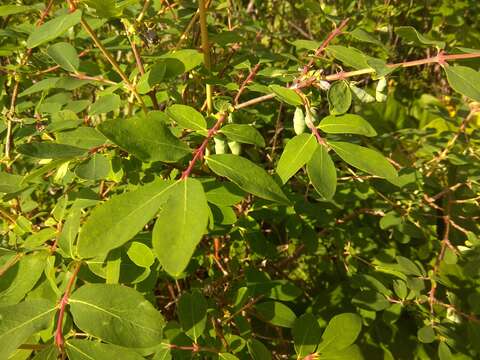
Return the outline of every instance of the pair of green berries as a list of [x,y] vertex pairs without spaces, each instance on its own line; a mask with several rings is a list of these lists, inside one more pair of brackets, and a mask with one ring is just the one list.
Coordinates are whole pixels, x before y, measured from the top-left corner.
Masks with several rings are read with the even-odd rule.
[[[226,137],[224,135],[220,134],[221,135],[216,135],[214,138],[214,142],[215,154],[225,154],[229,149],[232,154],[236,155],[240,155],[240,154],[242,150],[242,144],[236,141],[228,141]],[[228,123],[233,123],[233,117],[231,113],[230,113],[228,117]]]
[[242,148],[241,144],[236,141],[227,141],[226,137],[222,135],[214,136],[215,152],[217,154],[223,154],[227,153],[228,148],[232,154],[236,155],[240,155]]
[[314,109],[310,108],[306,108],[305,115],[301,107],[297,107],[294,114],[293,121],[294,131],[296,135],[304,133],[307,127],[311,128],[315,126],[316,117],[316,113]]

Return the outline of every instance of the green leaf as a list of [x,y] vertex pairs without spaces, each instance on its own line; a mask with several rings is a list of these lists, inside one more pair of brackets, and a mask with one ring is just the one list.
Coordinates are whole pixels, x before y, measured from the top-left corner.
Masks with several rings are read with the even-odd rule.
[[152,241],[154,250],[159,260],[165,271],[174,277],[180,276],[187,266],[202,236],[205,232],[209,216],[209,211],[206,197],[201,184],[198,180],[190,179],[177,182],[168,192],[169,199],[164,205],[154,227]]
[[169,344],[163,343],[161,343],[160,346],[158,346],[155,354],[152,360],[172,360],[172,351]]
[[68,145],[84,149],[91,149],[103,145],[108,139],[96,129],[91,127],[83,126],[76,129],[69,131],[62,131],[56,135],[57,143]]
[[55,87],[60,78],[55,77],[51,77],[39,81],[35,83],[31,86],[19,94],[19,98],[33,94],[37,92],[48,90]]
[[336,190],[337,180],[336,168],[325,146],[319,145],[310,159],[307,164],[307,172],[310,180],[316,191],[323,197],[328,200],[331,200],[335,194]]
[[262,136],[258,130],[254,127],[250,125],[242,124],[227,124],[221,128],[220,132],[224,134],[229,140],[236,141],[242,143],[251,144],[263,147],[265,146],[265,142]]
[[356,48],[337,45],[329,45],[327,48],[327,52],[336,59],[340,60],[343,63],[348,66],[352,67],[356,69],[363,69],[369,67],[366,61],[369,57]]
[[100,124],[98,128],[106,137],[125,150],[143,161],[152,161],[175,162],[179,160],[190,153],[188,146],[173,135],[169,129],[165,122],[165,115],[157,112],[150,112],[146,117],[142,116],[137,116],[124,120],[108,120]]
[[76,258],[76,254],[75,241],[80,228],[80,223],[81,211],[80,207],[72,207],[69,213],[63,226],[62,231],[58,240],[58,246],[65,254],[71,258]]
[[275,94],[281,101],[291,105],[298,106],[303,105],[303,101],[299,94],[297,94],[294,90],[286,88],[282,86],[274,84],[269,86],[270,90],[275,93]]
[[355,295],[352,300],[352,304],[356,305],[363,309],[376,311],[380,311],[385,309],[389,307],[390,305],[389,301],[381,294],[379,292],[371,290],[364,290]]
[[79,177],[83,179],[90,180],[98,180],[106,178],[110,171],[110,162],[104,155],[96,153],[89,159],[85,162],[79,165],[75,170],[75,174]]
[[351,105],[352,99],[352,95],[348,83],[345,81],[335,81],[331,86],[328,91],[327,98],[328,96],[329,108],[330,114],[334,115],[338,115],[347,112]]
[[[169,193],[169,189],[175,185],[170,182],[158,179],[153,182],[146,185],[141,186],[135,190],[113,197],[104,203],[97,206],[92,212],[90,216],[82,227],[82,231],[78,241],[78,255],[84,258],[88,258],[105,256],[110,250],[118,247],[124,244],[140,231],[148,221],[152,219],[160,208],[165,202]],[[102,242],[97,240],[102,238]]]
[[20,153],[32,157],[44,159],[57,159],[72,158],[84,155],[87,151],[85,149],[81,149],[73,146],[61,144],[50,142],[34,142],[32,143],[22,144],[16,147],[16,150]]
[[202,182],[208,202],[216,205],[222,207],[231,206],[236,204],[243,200],[246,194],[236,185],[232,183],[228,182],[220,182],[214,179],[210,179]]
[[125,0],[121,1],[117,0],[104,0],[100,1],[92,0],[82,0],[82,2],[86,3],[89,7],[95,10],[95,14],[100,17],[105,18],[110,18],[117,17],[121,16],[124,9],[128,6],[136,3],[136,0]]
[[165,59],[169,59],[173,60],[177,63],[181,63],[182,71],[180,72],[175,72],[175,76],[191,70],[203,63],[203,54],[195,49],[182,49],[172,52],[171,52],[161,56],[160,58]]
[[400,271],[407,275],[421,276],[424,275],[416,264],[408,258],[400,256],[396,256],[396,260],[400,267]]
[[69,301],[71,311],[75,324],[84,332],[116,345],[127,347],[149,347],[157,345],[162,339],[162,333],[165,322],[161,314],[136,290],[121,285],[109,284],[87,284],[76,290],[71,296]]
[[295,350],[298,356],[298,357],[302,358],[312,353],[314,353],[321,339],[321,330],[317,320],[312,314],[306,313],[298,318],[295,322],[292,330],[292,334],[294,342]]
[[219,353],[218,355],[220,360],[239,360],[239,358],[234,355],[227,353]]
[[61,42],[53,45],[48,48],[47,53],[60,67],[67,71],[75,73],[78,69],[80,62],[79,57],[75,49],[70,43]]
[[65,349],[69,359],[70,360],[114,359],[131,360],[145,360],[142,356],[136,352],[127,348],[109,344],[87,340],[75,339],[71,339],[65,342]]
[[0,306],[0,358],[4,359],[8,359],[11,354],[32,335],[50,326],[57,309],[54,303],[43,299],[25,301],[15,305],[4,305]]
[[399,66],[400,65],[395,65],[387,64],[384,60],[375,58],[369,58],[367,61],[368,66],[370,66],[373,70],[374,68],[375,73],[376,74],[372,75],[372,79],[378,79],[384,77],[389,74],[396,70]]
[[344,313],[335,316],[330,320],[322,336],[322,342],[320,343],[317,351],[322,353],[327,352],[332,352],[344,349],[348,347],[355,342],[362,328],[362,320],[358,315],[351,313]]
[[358,346],[357,345],[353,345],[341,350],[335,350],[332,352],[326,352],[321,354],[320,357],[323,360],[363,360],[364,358]]
[[372,35],[363,29],[361,28],[357,28],[352,31],[349,34],[356,39],[361,41],[364,42],[371,43],[379,46],[383,48],[385,48],[385,46],[382,42]]
[[[94,115],[106,113],[116,110],[120,107],[121,103],[120,95],[114,94],[108,94],[100,97],[93,103],[89,111],[89,115]],[[115,121],[118,123],[118,120]]]
[[370,137],[378,135],[375,130],[365,119],[364,120],[361,116],[353,114],[347,114],[339,116],[328,116],[322,119],[320,123],[317,127],[325,133],[340,134],[344,133],[362,135]]
[[263,168],[253,163],[249,160],[240,156],[229,154],[222,154],[220,155],[212,155],[207,157],[207,162],[210,169],[219,176],[224,176],[233,182],[245,191],[257,196],[286,205],[291,204],[279,186]]
[[66,31],[73,26],[77,24],[81,21],[82,13],[79,9],[71,13],[64,14],[46,22],[38,28],[35,28],[28,38],[27,41],[27,48],[33,48],[38,46],[44,43],[52,40],[62,35]]
[[442,41],[438,41],[430,39],[419,33],[414,27],[410,26],[401,26],[395,28],[395,33],[403,39],[410,43],[418,45],[433,45],[440,49],[444,48],[446,44]]
[[155,262],[155,257],[151,249],[146,245],[140,242],[134,241],[129,244],[127,250],[127,254],[130,259],[135,264],[140,267],[149,268]]
[[317,141],[314,135],[304,133],[296,136],[287,142],[276,168],[276,172],[280,177],[283,183],[286,183],[292,176],[296,174],[298,170],[310,160],[317,147]]
[[31,6],[19,5],[3,5],[1,6],[0,7],[0,17],[4,17],[21,13],[35,10],[35,8]]
[[468,67],[456,65],[454,66],[443,66],[446,73],[448,82],[452,89],[459,93],[472,99],[476,101],[480,101],[480,72],[474,70]]
[[38,231],[27,237],[27,238],[22,245],[23,248],[28,249],[33,249],[37,248],[41,246],[47,241],[55,238],[56,236],[56,230],[52,228],[45,228]]
[[186,129],[190,129],[196,131],[207,131],[207,124],[205,119],[202,114],[193,108],[185,105],[175,104],[166,109],[166,114],[169,116],[182,127]]
[[345,142],[339,142],[329,141],[328,143],[339,156],[347,163],[363,171],[389,180],[397,178],[397,173],[395,169],[382,154],[374,150],[357,145]]
[[299,39],[301,40],[296,40],[290,43],[298,49],[316,50],[321,44],[320,42],[309,40]]
[[270,299],[284,301],[291,301],[295,299],[301,295],[303,291],[292,283],[286,280],[273,280],[268,283],[273,285],[269,292],[266,296]]
[[36,284],[42,275],[46,264],[47,252],[39,252],[33,254],[25,255],[0,278],[0,288],[4,288],[8,286],[5,290],[0,293],[0,304],[5,305],[12,305],[21,301],[25,296]]
[[21,186],[22,176],[18,175],[11,174],[4,172],[0,172],[0,193],[12,193],[20,190]]
[[261,319],[265,320],[273,325],[278,326],[289,328],[293,327],[296,317],[295,313],[287,306],[280,302],[270,301],[266,301],[255,305],[255,309],[259,315]]
[[146,72],[146,73],[141,76],[137,84],[137,91],[141,94],[145,94],[152,90],[156,85],[160,84],[164,77],[165,76],[166,66],[164,62],[160,62],[152,65]]
[[252,339],[247,342],[247,345],[248,351],[253,360],[271,360],[272,358],[271,353],[266,347],[263,343],[256,339]]
[[36,353],[32,360],[57,360],[59,355],[59,353],[58,349],[55,345],[51,344],[40,351]]
[[451,351],[448,345],[443,341],[439,343],[438,350],[438,354],[439,360],[452,360],[454,359]]
[[431,326],[424,326],[418,330],[417,335],[418,340],[423,343],[431,343],[435,341],[436,337],[435,332]]
[[205,330],[207,318],[207,302],[199,290],[195,290],[191,293],[184,293],[180,299],[177,306],[177,310],[181,326],[186,334],[196,342],[201,337]]

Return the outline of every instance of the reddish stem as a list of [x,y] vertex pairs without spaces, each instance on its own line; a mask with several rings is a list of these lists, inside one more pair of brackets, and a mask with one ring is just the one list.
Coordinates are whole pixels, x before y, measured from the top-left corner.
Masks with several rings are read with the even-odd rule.
[[260,63],[259,63],[255,65],[255,66],[251,71],[247,77],[243,82],[240,87],[236,96],[235,95],[234,104],[238,104],[239,100],[239,99],[245,88],[253,79],[256,75],[257,72],[260,67]]
[[[445,64],[449,61],[476,58],[480,58],[480,53],[476,53],[454,54],[450,55],[440,54],[440,56],[428,57],[428,58],[410,61],[406,61],[399,63],[392,63],[385,65],[392,68],[397,67],[404,68],[422,65],[434,63],[441,63]],[[346,72],[343,72],[335,74],[326,75],[322,80],[333,81],[363,75],[370,74],[376,71],[372,68],[367,68],[363,69]],[[244,108],[275,98],[275,93],[270,93],[247,101],[234,106],[234,110],[238,110]],[[304,80],[298,83],[294,83],[290,88],[300,89],[309,87],[318,82],[318,78],[312,77]]]
[[71,294],[72,288],[74,284],[79,271],[81,267],[81,263],[77,263],[75,267],[72,275],[70,279],[65,290],[64,294],[59,303],[59,311],[56,329],[55,334],[55,343],[62,353],[63,352],[64,344],[64,339],[63,335],[62,330],[63,321],[70,294]]
[[326,146],[326,143],[324,139],[322,138],[317,129],[314,124],[310,129],[316,138],[318,143],[321,145]]
[[218,131],[221,126],[226,118],[226,114],[221,114],[214,126],[208,131],[207,136],[199,147],[194,151],[192,160],[190,160],[189,164],[186,170],[182,172],[181,180],[187,179],[190,175],[194,167],[195,163],[199,160],[203,158],[204,152],[209,142]]
[[303,75],[307,73],[313,66],[315,61],[315,57],[317,57],[321,55],[328,45],[336,36],[340,35],[350,19],[348,18],[347,18],[342,21],[340,25],[331,32],[315,52],[314,58],[312,58],[306,66],[304,66],[302,73]]

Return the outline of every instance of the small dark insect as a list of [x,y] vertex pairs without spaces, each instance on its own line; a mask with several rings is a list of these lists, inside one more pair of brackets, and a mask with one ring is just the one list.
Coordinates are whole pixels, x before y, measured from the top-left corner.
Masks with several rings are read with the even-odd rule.
[[156,30],[155,31],[154,26],[156,25],[150,26],[149,25],[144,23],[138,32],[143,42],[148,46],[153,46],[159,43],[159,37]]
[[159,40],[159,38],[157,34],[154,30],[148,30],[143,34],[144,40],[150,44],[157,44]]

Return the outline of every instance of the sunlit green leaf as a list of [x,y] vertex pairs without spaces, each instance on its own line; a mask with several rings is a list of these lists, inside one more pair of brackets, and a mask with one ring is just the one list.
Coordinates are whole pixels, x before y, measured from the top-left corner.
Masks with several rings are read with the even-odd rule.
[[290,203],[288,199],[282,191],[279,186],[267,172],[262,168],[243,157],[231,154],[223,154],[221,155],[211,155],[207,157],[208,167],[218,175],[226,177],[236,184],[241,188],[246,191],[260,197],[287,205]]
[[307,165],[307,172],[310,180],[316,191],[323,197],[328,200],[332,199],[336,191],[337,181],[336,168],[327,150],[324,146],[317,146],[317,147]]
[[[146,223],[152,219],[168,198],[169,191],[174,185],[170,182],[158,179],[151,183],[141,186],[135,190],[113,197],[95,208],[83,226],[81,234],[78,241],[78,254],[82,257],[86,258],[97,257],[105,255],[111,250],[122,245],[129,240],[141,230]],[[98,241],[101,237],[102,241]]]
[[476,101],[480,101],[480,73],[476,71],[471,68],[463,66],[456,65],[454,66],[445,66],[444,69],[446,73],[448,81],[450,85],[455,91]]
[[370,137],[378,135],[375,130],[365,119],[358,115],[352,114],[345,114],[340,116],[328,116],[322,119],[320,123],[317,127],[321,130],[327,133],[337,134],[341,134],[345,133],[362,135]]
[[87,284],[76,290],[71,296],[69,302],[75,324],[83,331],[110,343],[126,347],[149,347],[158,344],[162,339],[163,328],[165,323],[161,314],[136,290],[121,285],[105,284]]
[[186,334],[196,342],[203,333],[205,329],[207,318],[207,301],[199,291],[196,290],[191,293],[184,293],[178,303],[178,313],[181,325]]
[[311,314],[307,313],[297,318],[294,324],[292,331],[293,338],[296,352],[299,357],[304,357],[312,353],[314,353],[321,339],[321,330],[316,318]]
[[163,206],[153,230],[153,237],[152,241],[154,249],[161,264],[166,272],[177,278],[186,268],[195,249],[206,229],[209,213],[207,202],[201,183],[197,180],[193,179],[188,179],[176,183],[168,191],[168,200]]
[[328,143],[339,156],[347,163],[365,172],[387,179],[393,179],[397,177],[397,173],[395,169],[382,154],[368,148],[345,142],[339,142],[329,141]]
[[281,156],[276,168],[276,172],[281,178],[283,183],[286,183],[292,176],[296,174],[298,170],[310,160],[317,146],[317,141],[314,135],[307,134],[300,134],[291,139],[286,145]]
[[185,105],[176,104],[169,107],[166,112],[174,121],[184,128],[193,130],[202,131],[206,130],[207,126],[206,121],[202,114],[193,108]]
[[33,334],[47,328],[50,324],[56,312],[56,308],[54,303],[43,299],[25,301],[15,305],[0,305],[0,357],[7,360],[11,354]]
[[137,116],[127,119],[116,119],[108,120],[100,124],[98,128],[106,137],[122,148],[144,161],[154,161],[175,162],[190,153],[188,146],[173,135],[165,122],[165,115],[158,113],[151,113],[147,116]]
[[76,72],[78,69],[80,61],[77,53],[75,49],[71,44],[63,42],[59,42],[49,47],[47,51],[48,55],[61,67],[65,70],[71,72]]
[[30,35],[27,40],[27,47],[32,48],[36,47],[44,43],[52,40],[62,35],[66,31],[73,26],[79,23],[82,17],[82,13],[79,9],[71,13],[65,13],[50,20],[46,22],[42,25],[34,30]]

